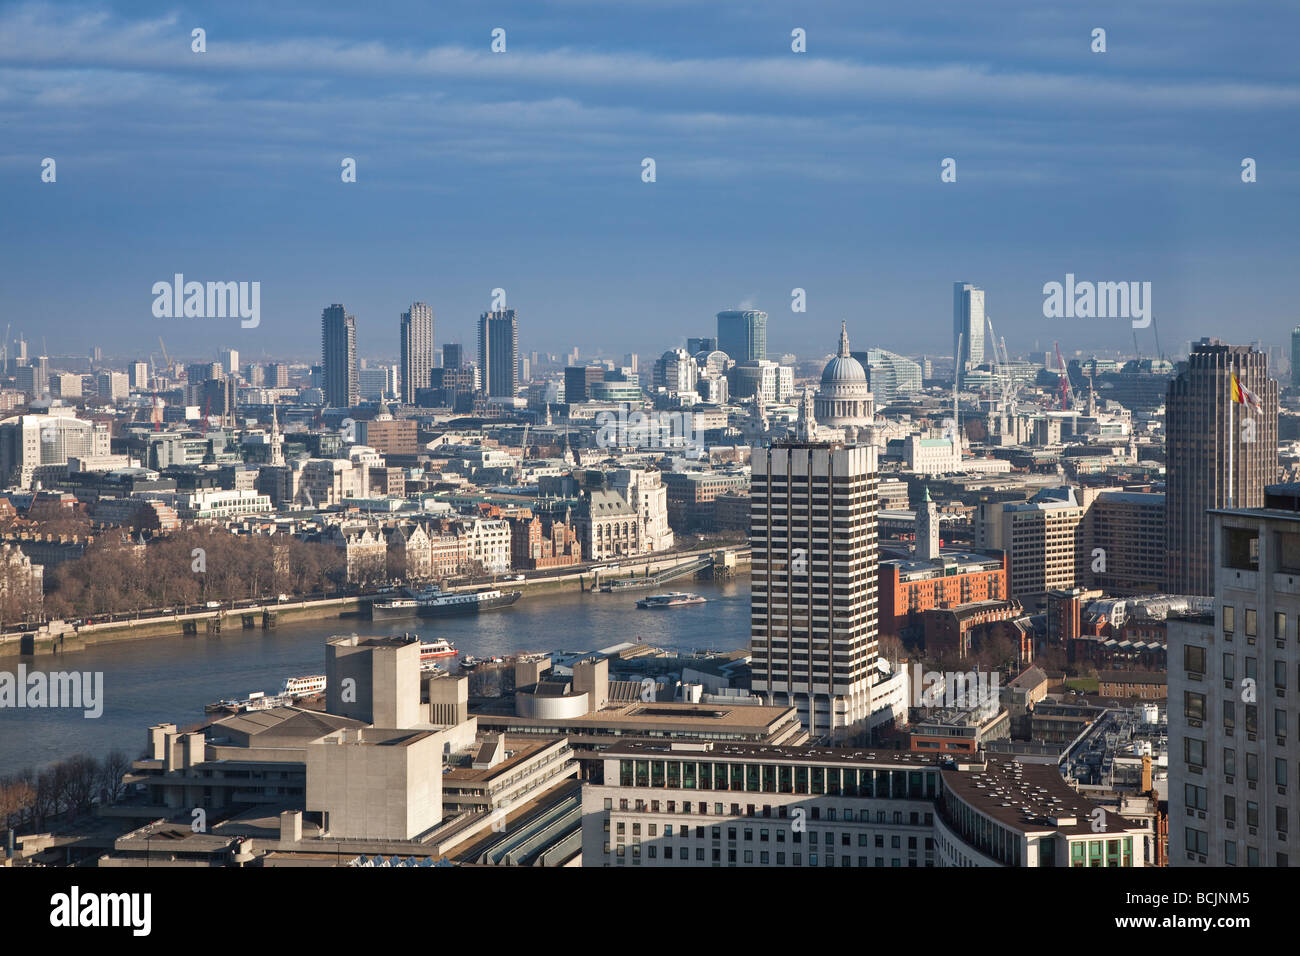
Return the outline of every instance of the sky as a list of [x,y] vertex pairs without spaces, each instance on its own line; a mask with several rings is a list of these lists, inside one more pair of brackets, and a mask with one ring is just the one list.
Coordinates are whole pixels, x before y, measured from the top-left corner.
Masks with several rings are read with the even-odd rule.
[[[1076,280],[1151,282],[1154,327],[1136,331],[1141,352],[1175,354],[1203,335],[1282,346],[1300,319],[1296,301],[1300,4],[1277,2],[838,2],[683,3],[672,0],[530,0],[525,3],[133,3],[0,3],[0,310],[34,352],[148,356],[162,335],[172,357],[202,358],[235,347],[244,359],[319,358],[321,309],[338,301],[357,317],[360,355],[395,357],[400,313],[418,299],[434,307],[436,342],[474,343],[475,321],[499,287],[518,314],[521,352],[639,353],[645,360],[714,330],[716,311],[744,306],[769,312],[768,352],[814,357],[834,351],[843,319],[853,347],[950,356],[953,281],[984,287],[988,314],[1011,351],[1133,352],[1135,331],[1127,318],[1045,318],[1043,284]],[[259,281],[262,313],[256,329],[229,318],[155,318],[152,286],[179,273],[194,281]],[[342,182],[343,159],[356,160],[356,182]],[[791,310],[793,289],[805,290],[806,312]],[[42,182],[43,159],[55,159],[55,182]],[[1256,182],[1242,182],[1242,161],[1254,159]],[[792,30],[804,30],[807,52],[793,52]],[[205,30],[206,52],[192,51],[194,28]],[[941,180],[943,160],[955,160],[956,181]],[[1095,29],[1105,29],[1105,52],[1093,52]],[[644,159],[654,159],[655,182],[643,181]],[[505,52],[491,50],[496,29],[505,31]]]

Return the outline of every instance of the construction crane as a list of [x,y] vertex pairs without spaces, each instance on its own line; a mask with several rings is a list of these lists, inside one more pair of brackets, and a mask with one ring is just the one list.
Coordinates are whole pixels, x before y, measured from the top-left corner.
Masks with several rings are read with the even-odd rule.
[[1060,378],[1061,410],[1074,407],[1075,401],[1070,381],[1068,371],[1057,341],[1054,346],[1060,369]]
[[165,372],[169,377],[171,373],[172,363],[168,355],[165,345],[161,336],[158,338],[165,365]]
[[999,355],[999,343],[990,317],[986,313],[985,317],[993,353],[993,367],[995,378],[1000,379],[1001,389],[1001,400],[1004,406],[1008,405],[1012,400],[1012,385],[1009,368],[1010,364],[1005,345],[1005,338],[1001,343],[1001,355]]

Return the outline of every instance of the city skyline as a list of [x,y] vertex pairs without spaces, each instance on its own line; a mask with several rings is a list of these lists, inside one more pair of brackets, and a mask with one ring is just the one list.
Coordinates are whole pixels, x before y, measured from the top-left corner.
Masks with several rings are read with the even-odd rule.
[[[0,243],[0,872],[18,870],[17,923],[195,935],[192,881],[216,869],[474,868],[476,873],[600,867],[612,886],[630,869],[757,868],[768,883],[814,869],[844,885],[863,869],[920,887],[949,877],[972,914],[1028,915],[1048,928],[1243,928],[1278,905],[1239,887],[1300,855],[1300,580],[1300,311],[1293,288],[1300,200],[1300,8],[1252,0],[932,3],[924,6],[670,0],[226,4],[213,9],[158,0],[0,0],[0,196],[8,224]],[[1085,905],[1044,907],[1060,876],[1009,907],[1015,870],[1100,869]],[[1169,891],[1168,868],[1197,868],[1195,894]],[[933,898],[904,890],[903,914]]]

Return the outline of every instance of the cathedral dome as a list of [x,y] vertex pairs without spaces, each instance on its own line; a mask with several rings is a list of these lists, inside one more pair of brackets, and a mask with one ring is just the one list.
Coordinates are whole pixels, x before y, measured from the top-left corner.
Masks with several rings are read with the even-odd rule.
[[838,353],[824,368],[815,403],[815,417],[818,424],[834,427],[859,427],[873,424],[874,403],[867,374],[862,365],[850,355],[846,326],[842,324]]
[[845,357],[837,356],[829,361],[825,367],[821,376],[822,385],[841,384],[865,383],[869,380],[860,362],[850,356]]

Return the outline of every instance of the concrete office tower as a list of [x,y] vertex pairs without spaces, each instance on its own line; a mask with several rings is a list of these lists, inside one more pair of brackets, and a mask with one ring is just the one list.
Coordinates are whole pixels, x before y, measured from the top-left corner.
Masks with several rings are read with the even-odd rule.
[[753,310],[732,310],[717,313],[717,349],[722,351],[739,364],[762,361],[766,360],[766,335],[767,313]]
[[463,345],[455,343],[446,343],[442,350],[443,355],[442,368],[460,368],[464,366],[464,349]]
[[219,359],[224,373],[230,375],[238,375],[239,371],[239,354],[238,350],[232,349],[224,349],[219,352]]
[[342,304],[333,304],[322,312],[322,354],[323,388],[326,406],[330,407],[351,408],[360,402],[355,316],[346,314]]
[[130,388],[127,374],[118,372],[102,371],[97,374],[96,379],[97,392],[100,398],[111,402],[129,397]]
[[1292,387],[1300,387],[1300,327],[1295,327],[1291,333],[1290,348],[1290,379]]
[[516,310],[484,312],[479,320],[479,363],[482,375],[484,392],[490,397],[514,397],[518,386],[518,338]]
[[860,731],[872,711],[871,690],[877,655],[877,453],[875,447],[786,441],[752,451],[751,534],[752,557],[751,640],[753,692],[776,704],[796,706],[810,738],[844,739]]
[[267,387],[280,388],[287,387],[289,382],[289,369],[287,365],[282,363],[271,363],[266,366],[266,370],[265,383]]
[[149,386],[149,367],[147,363],[140,361],[135,361],[128,366],[129,381],[130,387],[138,389],[147,389]]
[[954,287],[953,335],[956,381],[960,385],[967,370],[981,364],[984,359],[984,332],[985,328],[984,291],[968,283],[956,282]]
[[327,712],[385,728],[408,728],[421,722],[419,637],[382,637],[364,638],[352,636],[330,638],[326,647]]
[[1269,486],[1259,508],[1214,510],[1210,516],[1214,560],[1214,610],[1201,617],[1168,621],[1169,865],[1284,867],[1300,852],[1300,789],[1294,784],[1300,763],[1300,738],[1296,733],[1296,652],[1300,607],[1300,485]]
[[[1278,469],[1278,385],[1269,379],[1266,355],[1247,346],[1235,346],[1204,338],[1193,346],[1185,370],[1169,383],[1166,396],[1166,590],[1176,594],[1209,595],[1213,585],[1208,510],[1227,507],[1258,507],[1263,501],[1264,487],[1276,480]],[[1231,400],[1232,374],[1263,403],[1260,411]]]
[[400,329],[400,375],[401,397],[403,404],[414,404],[416,390],[430,387],[430,377],[434,362],[434,320],[432,308],[423,302],[415,302],[407,312],[402,313]]

